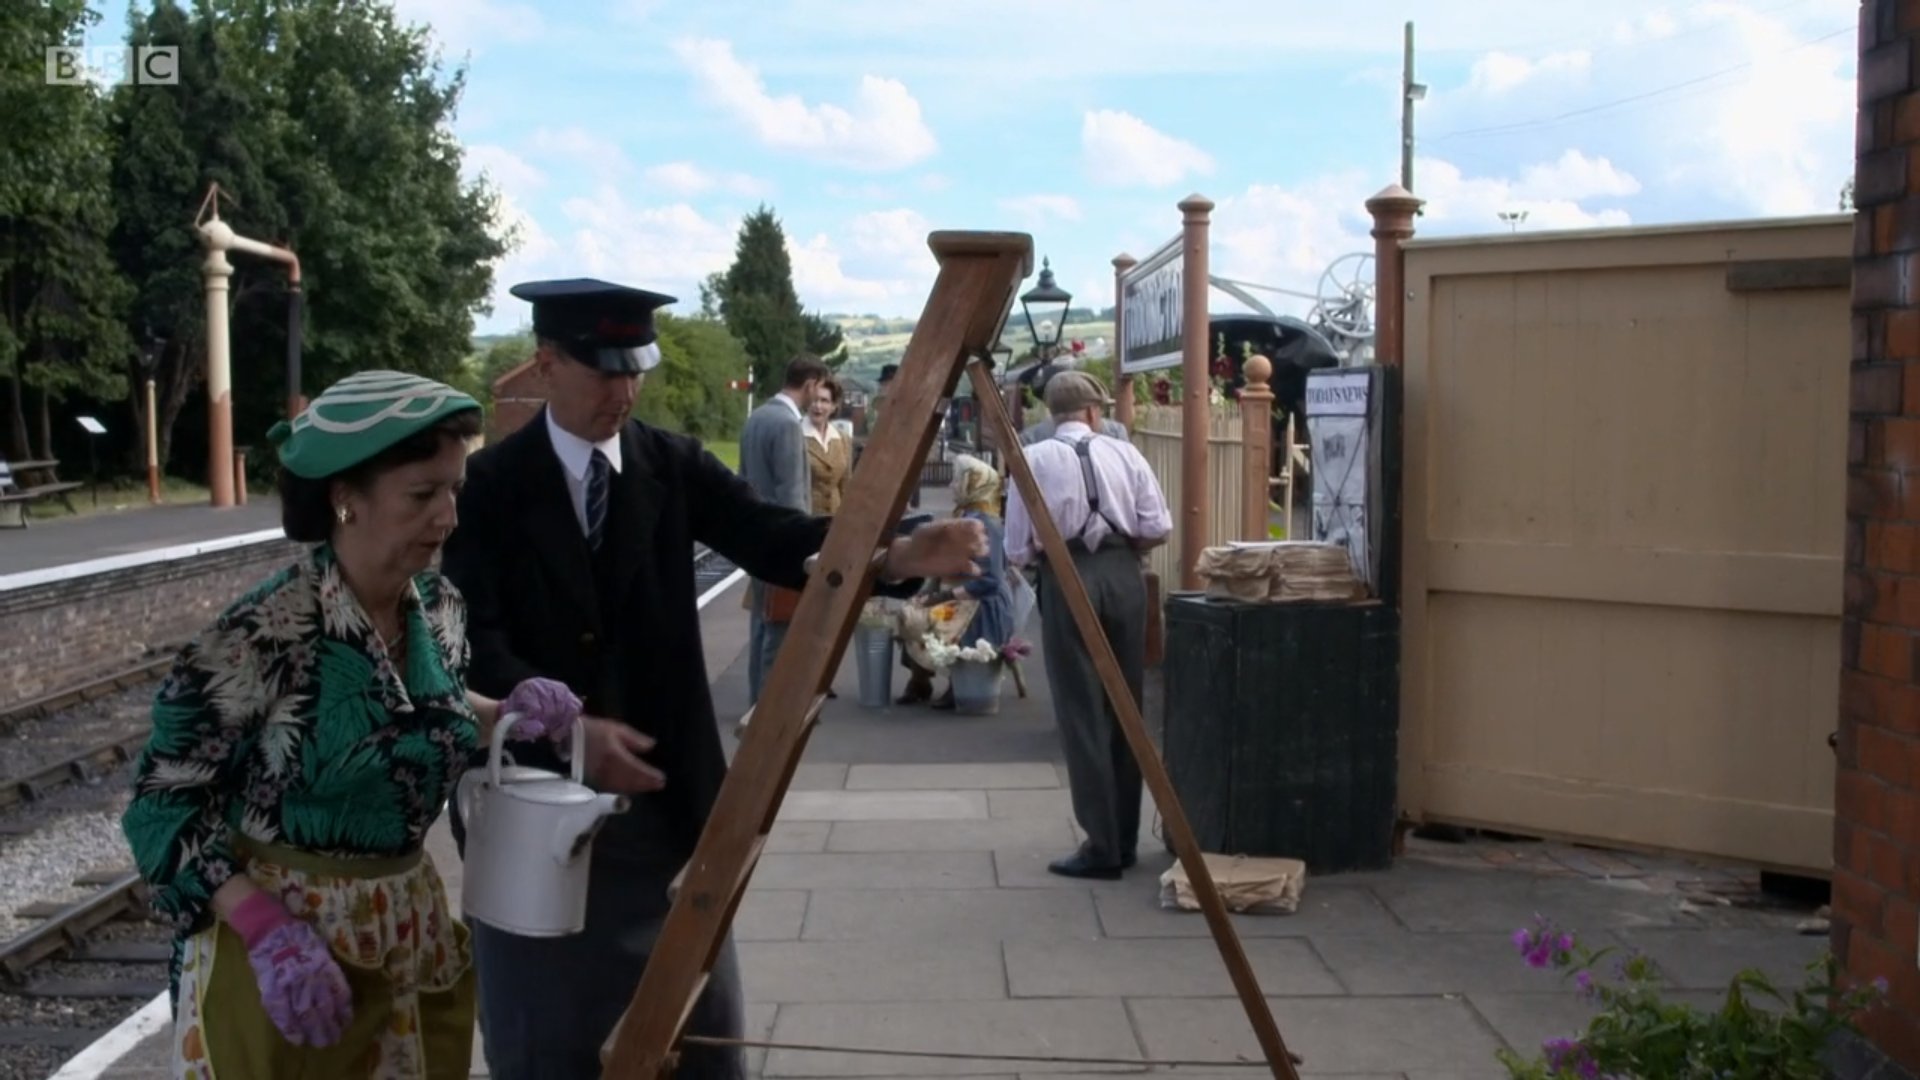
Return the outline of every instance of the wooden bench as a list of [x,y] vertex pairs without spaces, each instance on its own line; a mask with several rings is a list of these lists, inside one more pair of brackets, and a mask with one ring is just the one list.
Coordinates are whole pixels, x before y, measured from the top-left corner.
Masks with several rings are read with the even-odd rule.
[[[58,460],[28,461],[12,464],[0,458],[0,524],[24,528],[28,523],[27,507],[34,501],[47,498],[58,498],[70,513],[77,513],[67,493],[85,486],[81,482],[61,481],[57,478]],[[45,473],[47,480],[37,484],[23,484],[21,478],[30,473]]]

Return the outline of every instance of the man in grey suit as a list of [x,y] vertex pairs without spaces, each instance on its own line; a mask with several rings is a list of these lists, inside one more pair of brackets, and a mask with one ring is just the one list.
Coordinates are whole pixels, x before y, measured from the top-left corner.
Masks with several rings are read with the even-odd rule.
[[[740,441],[740,474],[761,500],[804,512],[811,513],[810,470],[804,442],[803,417],[822,383],[830,377],[830,369],[817,357],[803,353],[788,362],[781,390],[748,416]],[[757,579],[750,583],[748,602],[750,613],[749,665],[749,703],[754,705],[786,632],[787,622],[767,620],[767,586]]]

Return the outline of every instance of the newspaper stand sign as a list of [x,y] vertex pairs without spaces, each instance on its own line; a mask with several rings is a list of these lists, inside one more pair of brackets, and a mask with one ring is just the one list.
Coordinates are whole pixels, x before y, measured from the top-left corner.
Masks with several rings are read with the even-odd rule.
[[1376,594],[1380,584],[1375,575],[1369,512],[1374,460],[1373,416],[1375,400],[1375,368],[1315,370],[1308,375],[1305,397],[1312,466],[1313,540],[1345,546],[1355,576]]
[[1119,372],[1128,375],[1179,366],[1183,358],[1184,310],[1184,236],[1177,236],[1121,277],[1122,339],[1120,343]]

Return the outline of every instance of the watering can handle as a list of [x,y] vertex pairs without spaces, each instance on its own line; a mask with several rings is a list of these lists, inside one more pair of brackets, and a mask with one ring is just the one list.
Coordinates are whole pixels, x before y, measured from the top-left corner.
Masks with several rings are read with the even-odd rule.
[[[493,731],[488,762],[490,783],[497,789],[502,783],[501,773],[502,759],[505,755],[505,744],[514,725],[523,718],[520,713],[499,715]],[[572,778],[575,783],[585,784],[586,729],[584,724],[576,720],[571,729],[572,752],[570,761]]]

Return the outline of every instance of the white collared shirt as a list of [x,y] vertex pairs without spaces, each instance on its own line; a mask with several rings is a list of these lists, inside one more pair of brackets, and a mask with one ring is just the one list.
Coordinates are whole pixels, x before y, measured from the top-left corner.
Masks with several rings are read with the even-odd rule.
[[545,411],[547,428],[556,454],[562,464],[577,521],[584,537],[587,532],[586,503],[586,487],[592,452],[598,449],[606,457],[614,474],[620,474],[623,464],[619,434],[599,443],[591,443],[565,430],[556,423],[550,408]]
[[[1158,481],[1141,452],[1129,441],[1107,436],[1097,436],[1084,423],[1072,421],[1059,424],[1052,437],[1023,448],[1041,496],[1065,539],[1080,539],[1094,548],[1117,526],[1128,538],[1158,540],[1171,534],[1172,520]],[[1008,494],[1004,539],[1006,558],[1018,565],[1027,565],[1044,553],[1020,488],[1014,487]],[[1085,478],[1074,443],[1093,436],[1088,450],[1103,514],[1095,517],[1087,499]]]
[[784,392],[779,392],[774,395],[775,399],[785,405],[793,414],[796,422],[805,423],[804,414],[799,405],[790,395]]

